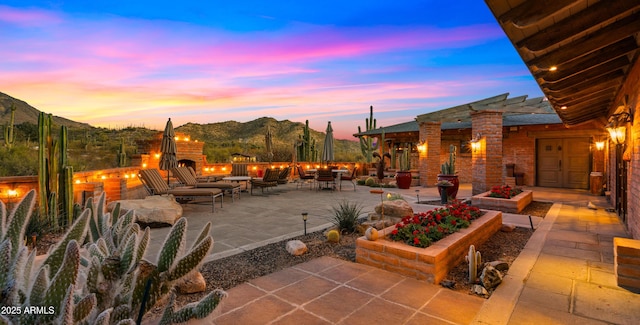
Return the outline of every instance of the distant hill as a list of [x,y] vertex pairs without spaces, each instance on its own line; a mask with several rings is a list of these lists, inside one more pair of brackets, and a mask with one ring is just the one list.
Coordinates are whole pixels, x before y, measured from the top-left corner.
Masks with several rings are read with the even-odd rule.
[[[278,154],[290,157],[295,142],[303,133],[304,123],[285,120],[279,121],[270,117],[264,117],[251,121],[242,123],[234,121],[229,121],[205,124],[188,123],[178,127],[175,130],[189,135],[193,140],[205,141],[206,147],[211,146],[215,148],[226,148],[233,147],[238,150],[250,153],[256,153],[262,159],[260,153],[264,152],[265,146],[265,135],[269,126],[273,135],[275,160],[278,160]],[[355,141],[341,140],[334,140],[335,160],[354,160],[360,153],[359,143]],[[320,157],[326,133],[310,129],[310,135],[315,142]]]
[[[304,123],[294,122],[287,120],[279,121],[270,117],[263,117],[249,122],[229,121],[205,124],[188,123],[176,128],[176,132],[180,132],[190,135],[191,139],[205,142],[205,153],[209,158],[210,162],[226,160],[229,154],[237,151],[255,155],[261,160],[265,161],[265,136],[268,125],[273,135],[274,153],[274,160],[286,161],[290,159],[294,143],[303,133]],[[94,147],[112,148],[109,150],[115,152],[121,138],[127,139],[127,146],[131,152],[135,153],[135,141],[150,139],[157,131],[140,128],[126,128],[117,130],[93,127],[89,124],[76,122],[62,117],[53,116],[54,124],[70,127],[69,138],[71,143],[78,142],[79,149]],[[9,123],[12,103],[17,107],[15,114],[15,126],[26,122],[37,126],[39,110],[25,102],[0,92],[0,130]],[[361,154],[358,142],[346,140],[335,140],[334,145],[335,157],[337,161],[357,160]],[[311,138],[315,139],[318,156],[321,156],[325,133],[310,129]],[[19,136],[18,141],[37,138],[37,129],[32,129],[35,133]],[[76,170],[85,170],[83,167]]]
[[[23,101],[10,96],[4,93],[0,92],[0,125],[5,125],[9,123],[11,115],[11,105],[14,104],[16,108],[14,119],[14,123],[17,125],[27,122],[32,124],[37,125],[40,111],[27,103]],[[58,125],[64,125],[70,128],[88,129],[92,127],[89,124],[77,122],[58,116],[53,116],[54,123]]]

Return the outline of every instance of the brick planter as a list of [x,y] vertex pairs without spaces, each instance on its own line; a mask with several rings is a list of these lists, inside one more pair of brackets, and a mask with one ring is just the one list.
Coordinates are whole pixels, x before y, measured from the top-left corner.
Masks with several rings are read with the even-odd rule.
[[395,227],[395,225],[379,231],[380,239],[373,241],[367,240],[364,236],[357,239],[356,244],[356,262],[373,266],[382,269],[432,283],[438,283],[445,278],[449,271],[459,263],[463,261],[470,245],[479,246],[501,228],[502,222],[502,213],[498,211],[487,211],[483,216],[473,221],[469,227],[450,235],[426,248],[420,248],[407,245],[403,243],[389,240],[385,238]]
[[489,197],[490,191],[479,194],[472,197],[472,205],[482,209],[497,210],[510,213],[518,213],[533,201],[532,191],[526,190],[510,199]]

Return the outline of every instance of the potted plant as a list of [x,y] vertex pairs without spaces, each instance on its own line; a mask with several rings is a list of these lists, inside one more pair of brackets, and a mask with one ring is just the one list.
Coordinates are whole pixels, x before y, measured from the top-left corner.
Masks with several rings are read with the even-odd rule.
[[[445,180],[453,184],[453,186],[446,187],[447,197],[452,199],[456,198],[459,187],[459,180],[455,170],[456,156],[456,145],[450,145],[449,160],[441,165],[441,174],[437,175],[437,180],[441,181]],[[438,186],[439,193],[445,188]]]
[[411,185],[412,180],[412,176],[410,170],[409,172],[410,166],[410,150],[404,149],[400,157],[400,170],[396,174],[396,180],[398,188],[403,189],[409,189]]

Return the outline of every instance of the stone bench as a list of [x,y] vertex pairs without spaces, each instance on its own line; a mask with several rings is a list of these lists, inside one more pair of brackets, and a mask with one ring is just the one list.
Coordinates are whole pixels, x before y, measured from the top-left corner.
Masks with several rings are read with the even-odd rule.
[[135,210],[136,220],[140,223],[154,227],[171,226],[183,215],[183,210],[180,204],[176,202],[174,197],[171,195],[157,195],[153,196],[149,196],[144,199],[130,200],[121,200],[112,202],[108,204],[107,209],[110,213],[112,211],[116,203],[120,203],[121,215],[131,210]]

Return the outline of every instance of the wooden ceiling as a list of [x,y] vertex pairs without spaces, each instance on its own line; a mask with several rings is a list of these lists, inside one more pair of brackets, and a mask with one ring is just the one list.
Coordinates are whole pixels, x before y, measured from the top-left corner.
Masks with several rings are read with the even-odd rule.
[[526,64],[555,111],[566,125],[571,126],[593,121],[598,121],[604,124],[610,112],[615,105],[614,101],[633,64],[638,64],[640,32],[640,0],[484,0]]

